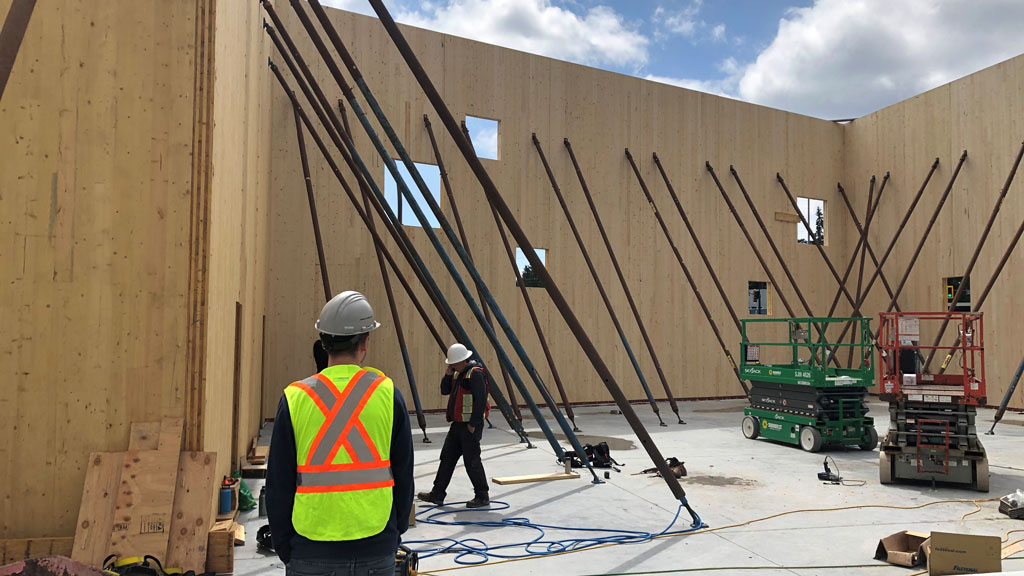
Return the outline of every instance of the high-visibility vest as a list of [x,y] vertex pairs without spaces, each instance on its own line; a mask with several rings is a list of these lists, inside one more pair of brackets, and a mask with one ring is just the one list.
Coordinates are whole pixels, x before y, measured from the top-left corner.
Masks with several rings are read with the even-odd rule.
[[376,535],[384,529],[391,515],[393,480],[390,464],[390,454],[393,419],[394,386],[391,380],[375,369],[348,365],[331,366],[320,373],[288,386],[285,391],[295,438],[297,458],[297,485],[291,522],[298,534],[315,541],[349,541]]
[[489,417],[489,405],[486,400],[489,394],[489,378],[486,371],[480,365],[474,365],[467,371],[461,374],[458,373],[453,376],[453,389],[452,393],[455,397],[453,409],[448,416],[450,421],[466,423],[470,421],[473,409],[473,398],[472,391],[461,385],[462,380],[468,381],[473,373],[478,370],[483,375],[485,384],[484,390],[485,398],[485,403],[484,418]]

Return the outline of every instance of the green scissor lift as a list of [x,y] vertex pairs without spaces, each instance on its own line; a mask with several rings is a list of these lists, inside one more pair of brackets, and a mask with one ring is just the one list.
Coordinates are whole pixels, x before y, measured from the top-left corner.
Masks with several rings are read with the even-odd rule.
[[[760,437],[801,446],[804,450],[815,452],[829,446],[854,446],[871,451],[879,444],[872,417],[867,416],[865,398],[874,378],[870,325],[870,318],[768,318],[742,320],[741,375],[751,383],[750,406],[743,411],[742,431],[747,438],[754,439]],[[854,342],[835,343],[827,340],[826,334],[838,335],[843,323],[854,322]],[[750,341],[747,330],[754,330],[758,337],[765,332],[780,333],[781,329],[770,324],[785,325],[786,341]],[[770,356],[788,359],[788,363],[761,363],[762,349]],[[853,355],[852,368],[839,367],[848,357],[841,350],[850,350]],[[779,348],[790,350],[790,354],[772,353]]]

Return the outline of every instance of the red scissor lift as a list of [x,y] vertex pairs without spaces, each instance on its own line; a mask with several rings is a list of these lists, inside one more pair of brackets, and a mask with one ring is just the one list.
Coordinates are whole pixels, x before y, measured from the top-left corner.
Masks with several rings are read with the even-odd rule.
[[[986,403],[984,350],[982,313],[938,312],[911,313],[880,313],[879,342],[880,398],[890,403],[890,428],[880,448],[880,481],[885,485],[900,480],[914,480],[966,484],[979,491],[989,492],[989,474],[986,454],[975,429],[976,407]],[[956,333],[948,332],[946,338],[957,341],[955,345],[921,346],[922,326],[937,328],[945,320],[956,327]],[[924,373],[925,357],[934,353],[934,365],[948,365],[948,373]]]

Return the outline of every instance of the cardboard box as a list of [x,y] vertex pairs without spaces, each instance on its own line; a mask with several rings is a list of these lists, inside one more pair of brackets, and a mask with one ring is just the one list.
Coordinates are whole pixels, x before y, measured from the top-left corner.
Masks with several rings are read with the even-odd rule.
[[878,544],[874,558],[896,565],[910,567],[923,565],[927,562],[929,534],[907,531],[901,531],[881,539]]
[[1001,539],[997,536],[983,536],[951,533],[933,532],[930,539],[928,562],[929,576],[964,574],[993,573],[1001,571]]

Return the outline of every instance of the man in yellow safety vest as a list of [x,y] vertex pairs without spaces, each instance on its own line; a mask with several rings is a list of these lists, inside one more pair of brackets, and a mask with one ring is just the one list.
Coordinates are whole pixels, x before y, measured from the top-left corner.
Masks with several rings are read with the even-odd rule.
[[413,449],[409,416],[403,399],[393,382],[377,369],[360,367],[368,351],[370,332],[380,326],[367,299],[359,292],[345,291],[326,303],[315,326],[328,356],[328,366],[319,373],[288,385],[280,402],[274,424],[267,469],[267,508],[273,545],[289,576],[325,576],[393,574],[400,537],[408,527],[413,495]]

